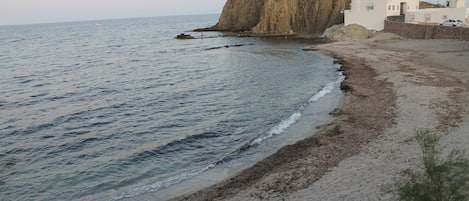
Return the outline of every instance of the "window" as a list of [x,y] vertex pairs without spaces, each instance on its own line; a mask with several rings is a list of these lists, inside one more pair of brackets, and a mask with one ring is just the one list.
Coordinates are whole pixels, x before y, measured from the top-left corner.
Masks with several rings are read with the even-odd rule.
[[388,5],[388,10],[391,10],[391,5]]
[[368,0],[367,3],[367,9],[368,11],[373,10],[374,10],[374,0]]
[[399,4],[397,7],[397,10],[399,10]]
[[395,10],[395,5],[393,5],[392,8],[392,10]]
[[442,20],[447,20],[448,18],[448,16],[447,15],[443,15],[442,18]]

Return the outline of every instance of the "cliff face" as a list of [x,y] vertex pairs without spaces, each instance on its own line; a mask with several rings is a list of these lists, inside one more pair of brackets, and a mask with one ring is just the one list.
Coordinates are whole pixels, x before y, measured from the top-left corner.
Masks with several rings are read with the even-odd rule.
[[225,5],[221,16],[218,23],[212,28],[216,30],[225,31],[247,31],[251,29],[259,22],[260,16],[260,12],[262,9],[263,4],[263,0],[228,0]]
[[422,1],[420,1],[419,6],[420,9],[438,8],[444,8],[444,6],[439,4],[433,4],[428,2]]
[[343,16],[340,12],[350,5],[350,0],[228,0],[224,7],[222,14],[218,23],[210,29],[221,31],[248,31],[254,34],[283,34],[306,33],[321,33],[328,27],[334,24],[343,23]]

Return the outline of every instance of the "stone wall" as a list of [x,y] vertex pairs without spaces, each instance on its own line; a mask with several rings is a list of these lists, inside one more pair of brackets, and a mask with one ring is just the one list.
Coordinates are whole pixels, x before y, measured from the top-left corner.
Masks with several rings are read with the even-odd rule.
[[469,28],[457,27],[438,26],[432,25],[413,24],[398,22],[390,21],[386,20],[385,23],[384,31],[394,33],[406,38],[419,39],[452,39],[465,40],[469,41]]

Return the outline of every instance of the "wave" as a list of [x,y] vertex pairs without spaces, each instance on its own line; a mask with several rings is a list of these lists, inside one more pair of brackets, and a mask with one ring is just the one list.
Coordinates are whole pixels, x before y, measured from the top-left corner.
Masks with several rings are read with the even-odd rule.
[[[299,111],[290,116],[290,118],[284,120],[276,126],[270,129],[266,135],[259,137],[250,143],[244,145],[240,147],[234,151],[221,158],[217,161],[201,169],[196,170],[189,172],[179,174],[154,183],[149,185],[138,187],[126,192],[116,196],[110,198],[106,201],[116,201],[128,198],[132,198],[136,197],[145,193],[154,192],[171,186],[192,178],[203,173],[208,170],[213,168],[221,164],[231,160],[242,152],[274,136],[282,133],[289,127],[296,122],[302,117]],[[133,157],[134,161],[136,159],[141,160],[150,156],[157,155],[159,151],[163,151],[168,148],[178,145],[187,145],[186,143],[190,142],[194,142],[194,140],[201,139],[208,137],[211,138],[220,136],[216,133],[209,132],[192,136],[175,141],[157,149],[150,151],[146,151],[139,154]],[[178,149],[184,148],[182,147],[178,146]]]
[[185,173],[178,175],[170,177],[162,181],[156,182],[152,184],[136,188],[131,190],[127,192],[111,198],[106,201],[116,201],[121,200],[127,198],[132,198],[144,194],[142,193],[154,192],[160,190],[160,189],[169,187],[180,182],[194,177],[216,166],[214,164],[210,164],[204,168],[187,173]]
[[315,102],[319,100],[321,98],[332,92],[332,89],[333,91],[335,85],[340,84],[345,78],[345,76],[341,73],[343,72],[338,72],[339,78],[334,82],[327,83],[321,90],[312,96],[309,100],[309,102]]
[[293,124],[297,122],[301,117],[301,113],[300,112],[296,112],[288,118],[282,121],[281,122],[281,123],[269,130],[266,135],[263,135],[257,138],[251,142],[251,146],[262,143],[264,141],[268,139],[273,137],[274,135],[278,135],[282,133]]
[[[298,121],[301,117],[301,110],[303,110],[304,109],[300,109],[300,111],[296,112],[288,118],[282,121],[276,126],[274,127],[265,134],[255,139],[251,142],[251,146],[259,144],[268,139],[273,137],[274,135],[278,135],[283,133],[285,130]],[[338,71],[338,78],[336,81],[328,83],[320,90],[311,97],[308,102],[310,103],[318,101],[320,99],[328,94],[332,92],[336,85],[341,83],[345,78],[345,76],[341,73],[343,72]]]
[[[161,181],[156,182],[152,184],[135,188],[129,191],[108,199],[108,201],[115,201],[127,198],[131,198],[150,192],[154,192],[171,186],[192,178],[203,173],[208,170],[213,168],[220,164],[224,163],[230,160],[235,156],[240,154],[240,153],[260,144],[264,141],[275,136],[284,133],[287,129],[300,120],[302,116],[301,111],[305,108],[301,106],[300,110],[294,113],[288,118],[283,120],[277,125],[273,127],[266,133],[256,138],[249,143],[244,145],[213,163],[203,168],[173,176]],[[194,142],[194,140],[206,138],[220,137],[220,133],[216,132],[208,132],[180,139],[158,149],[141,153],[137,158],[147,158],[147,155],[154,155],[158,150],[161,151],[177,144],[185,144],[189,142]],[[310,98],[308,102],[309,103],[315,102],[332,92],[345,78],[342,72],[338,71],[338,80],[328,83]]]

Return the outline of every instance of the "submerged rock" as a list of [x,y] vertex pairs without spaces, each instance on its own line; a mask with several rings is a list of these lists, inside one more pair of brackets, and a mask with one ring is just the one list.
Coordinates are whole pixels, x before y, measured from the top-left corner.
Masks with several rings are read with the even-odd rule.
[[206,51],[211,50],[219,49],[224,48],[236,47],[240,47],[250,45],[254,45],[254,43],[249,43],[251,44],[241,44],[229,45],[221,46],[213,47],[205,49]]
[[180,33],[182,34],[177,35],[176,38],[177,39],[194,39],[194,37],[188,34]]

